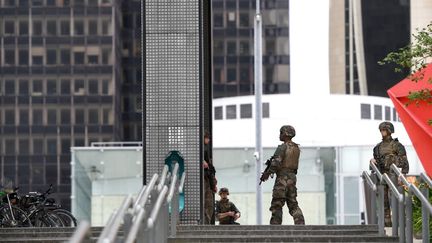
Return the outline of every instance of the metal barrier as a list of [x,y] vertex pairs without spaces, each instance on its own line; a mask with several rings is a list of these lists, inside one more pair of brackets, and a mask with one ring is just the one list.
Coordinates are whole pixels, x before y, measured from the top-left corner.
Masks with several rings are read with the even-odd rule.
[[[183,187],[185,179],[185,172],[182,177],[178,178],[179,165],[175,164],[171,175],[168,171],[168,166],[164,166],[161,177],[155,173],[147,185],[143,186],[135,200],[133,199],[132,195],[128,195],[124,200],[119,209],[113,212],[106,224],[97,241],[99,243],[126,242],[130,243],[135,242],[168,242],[168,236],[176,236],[176,228],[179,221],[179,193],[183,192]],[[70,241],[72,243],[78,243],[88,239],[90,231],[90,226],[87,222],[83,222],[77,229]],[[124,236],[120,237],[119,233],[122,228]]]
[[[413,196],[416,196],[420,201],[422,205],[422,242],[429,242],[429,218],[432,213],[432,206],[428,199],[429,187],[432,187],[432,180],[422,172],[420,176],[427,186],[420,191],[416,186],[408,182],[397,166],[393,164],[390,169],[397,177],[393,175],[381,174],[375,164],[371,162],[370,166],[372,170],[371,174],[365,171],[361,174],[364,182],[367,215],[366,219],[368,224],[375,224],[378,217],[379,234],[385,235],[384,222],[384,185],[388,186],[391,197],[392,231],[392,236],[399,236],[399,242],[405,242],[409,243],[413,241],[413,227],[412,204]],[[406,193],[403,186],[408,189]],[[375,209],[378,204],[378,211]]]

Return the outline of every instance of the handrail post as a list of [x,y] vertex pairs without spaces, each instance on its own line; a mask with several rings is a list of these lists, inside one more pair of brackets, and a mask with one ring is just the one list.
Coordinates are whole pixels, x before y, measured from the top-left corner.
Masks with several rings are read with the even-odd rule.
[[377,192],[371,190],[371,224],[376,224],[377,222],[377,210],[376,206],[377,198]]
[[394,187],[390,190],[391,192],[392,197],[391,200],[391,204],[392,222],[392,236],[397,236],[398,234],[398,221],[399,209],[398,205],[399,205],[397,197],[396,192],[392,191],[397,188],[394,185],[397,185],[396,181],[397,181],[394,174],[390,174],[389,178],[391,183],[394,184],[392,185],[388,185],[389,189],[390,187]]
[[402,186],[399,186],[398,189],[402,196],[403,200],[400,202],[398,202],[399,210],[399,242],[402,243],[405,241],[405,212],[404,208],[405,198],[405,194],[404,190]]
[[[430,215],[427,209],[426,204],[422,202],[422,235],[423,243],[428,242],[429,242],[429,225]],[[427,187],[425,187],[421,189],[422,194],[428,199],[429,197],[429,188]]]
[[380,181],[377,187],[378,187],[378,199],[379,197],[378,204],[378,219],[379,233],[381,236],[385,235],[384,224],[384,185],[380,184]]
[[406,242],[408,243],[412,243],[413,239],[413,232],[412,207],[412,194],[410,190],[408,190],[408,194],[406,198],[405,197],[406,201]]

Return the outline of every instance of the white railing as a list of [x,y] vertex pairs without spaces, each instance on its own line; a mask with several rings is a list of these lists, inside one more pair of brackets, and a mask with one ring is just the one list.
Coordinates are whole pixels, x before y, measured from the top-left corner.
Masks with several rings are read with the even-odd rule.
[[[177,225],[179,221],[179,194],[183,192],[183,187],[185,179],[185,172],[180,179],[178,176],[179,165],[175,164],[171,175],[168,171],[168,167],[165,165],[160,178],[157,174],[154,174],[148,184],[143,186],[135,200],[130,195],[125,198],[119,209],[113,212],[97,241],[99,243],[124,242],[130,243],[135,242],[168,242],[168,237],[173,237],[176,235]],[[90,231],[90,227],[87,222],[83,222],[70,240],[71,243],[78,243],[85,240]],[[120,236],[123,229],[123,236]]]

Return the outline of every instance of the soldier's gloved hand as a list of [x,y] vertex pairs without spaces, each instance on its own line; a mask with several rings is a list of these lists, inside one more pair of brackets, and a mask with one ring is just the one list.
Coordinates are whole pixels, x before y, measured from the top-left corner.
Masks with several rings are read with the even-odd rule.
[[260,178],[261,181],[265,181],[268,180],[268,179],[270,175],[270,173],[264,172],[263,172]]

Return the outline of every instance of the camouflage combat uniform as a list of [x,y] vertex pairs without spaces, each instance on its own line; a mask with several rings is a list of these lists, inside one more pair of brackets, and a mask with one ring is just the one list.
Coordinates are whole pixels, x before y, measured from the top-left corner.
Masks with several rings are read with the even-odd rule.
[[209,168],[204,169],[204,224],[213,224],[215,223],[214,216],[214,212],[215,204],[214,206],[215,198],[215,189],[217,182],[215,176],[215,170],[209,155],[208,150],[206,145],[205,148],[206,146],[204,153],[204,160],[208,163],[209,167]]
[[[269,224],[281,224],[283,215],[282,208],[286,202],[289,209],[289,213],[293,218],[296,225],[305,223],[304,217],[302,211],[299,207],[296,198],[297,197],[296,178],[299,160],[300,150],[297,144],[289,140],[278,146],[268,172],[277,174],[273,189],[271,206],[269,210],[273,213]],[[289,127],[293,132],[289,137],[294,137],[295,133],[294,129],[290,126],[285,126],[281,128],[281,134],[284,128]]]
[[[240,212],[234,204],[235,203],[230,202],[229,199],[221,199],[220,201],[216,201],[216,213],[214,214],[218,215],[220,213],[224,213],[232,211],[236,213],[240,213]],[[219,224],[239,224],[235,222],[234,217],[228,216],[220,219],[219,220]]]
[[[393,139],[390,135],[383,138],[383,140],[374,147],[373,152],[374,159],[377,161],[377,165],[381,173],[387,173],[392,180],[396,182],[396,175],[390,168],[391,165],[394,164],[401,169],[401,172],[406,175],[409,171],[409,164],[407,158],[406,151],[404,147],[397,139]],[[384,188],[385,192],[384,194],[385,222],[386,226],[391,226],[391,219],[389,197],[389,188],[386,184]],[[380,124],[379,129],[387,129],[390,133],[394,133],[394,126],[389,122],[384,122]]]

